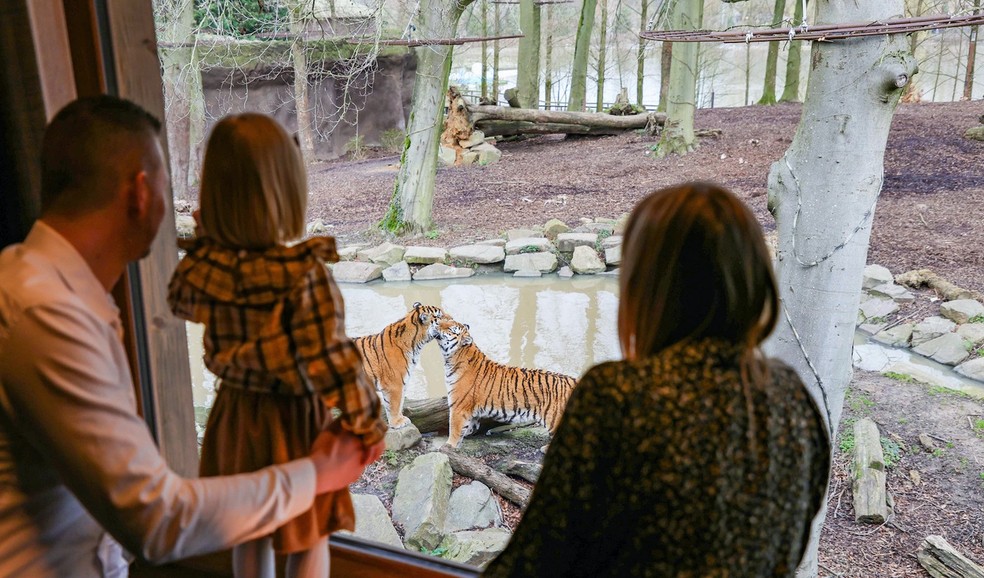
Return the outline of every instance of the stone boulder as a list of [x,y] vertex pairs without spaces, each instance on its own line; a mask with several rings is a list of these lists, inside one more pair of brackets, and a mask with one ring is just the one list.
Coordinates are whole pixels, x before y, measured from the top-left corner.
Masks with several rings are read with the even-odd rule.
[[364,243],[360,243],[341,248],[337,250],[340,260],[345,261],[356,259],[358,252],[366,248],[368,246]]
[[537,278],[542,277],[542,273],[540,271],[532,270],[518,270],[513,273],[513,278]]
[[459,487],[452,492],[449,503],[449,510],[445,529],[446,533],[451,533],[464,530],[479,529],[503,525],[503,516],[499,504],[489,488],[484,484],[478,481],[474,481]]
[[563,233],[567,233],[571,228],[563,222],[557,219],[551,219],[544,224],[543,231],[548,238],[556,238],[557,235]]
[[569,278],[573,277],[574,273],[569,266],[565,266],[560,268],[558,272],[558,276],[562,278]]
[[332,273],[336,282],[343,283],[365,283],[380,278],[382,274],[383,266],[377,264],[355,261],[341,261],[334,264],[332,268]]
[[439,151],[439,155],[438,159],[441,165],[446,166],[453,166],[456,161],[457,154],[455,149],[442,145],[441,144]]
[[315,219],[307,224],[306,229],[308,236],[322,235],[326,235],[328,232],[328,228],[322,219]]
[[408,264],[422,264],[443,263],[447,256],[447,252],[444,248],[434,247],[411,246],[406,248],[403,258]]
[[392,508],[394,521],[404,529],[404,543],[414,549],[435,549],[441,542],[444,529],[446,524],[452,477],[452,470],[447,456],[439,452],[429,452],[419,456],[399,473]]
[[945,365],[957,365],[969,356],[969,352],[962,337],[955,333],[947,333],[916,346],[912,350]]
[[899,306],[894,300],[890,299],[873,298],[865,301],[860,304],[860,312],[862,316],[866,321],[870,322],[874,320],[879,320],[884,321],[886,317],[898,311]]
[[967,361],[954,368],[956,372],[972,379],[982,382],[984,382],[984,357],[979,357]]
[[876,333],[872,338],[876,341],[894,347],[904,347],[908,346],[913,332],[913,324],[909,323],[904,323]]
[[605,260],[606,264],[615,266],[620,265],[621,261],[621,257],[622,249],[621,244],[616,246],[610,247],[605,249]]
[[513,240],[507,242],[504,249],[506,255],[513,255],[522,253],[526,253],[550,251],[553,247],[551,241],[543,237],[526,237]]
[[[593,222],[585,223],[574,229],[572,232],[579,233],[588,233],[605,234],[610,235],[614,233],[615,227],[615,222],[601,222],[595,221]],[[613,221],[609,219],[608,221]]]
[[388,242],[384,242],[378,246],[362,250],[357,253],[359,260],[367,260],[378,264],[382,264],[388,267],[404,259],[405,247]]
[[964,138],[980,141],[984,141],[984,126],[975,126],[977,127],[972,127],[966,130],[964,134]]
[[404,546],[393,524],[385,507],[375,495],[351,494],[356,519],[354,532],[343,531],[339,533],[353,535],[365,540],[385,544],[403,550]]
[[455,247],[450,249],[449,253],[451,260],[481,264],[489,264],[501,262],[505,259],[505,252],[502,246],[477,244]]
[[179,214],[175,216],[175,222],[177,234],[177,237],[181,239],[190,239],[195,238],[197,225],[195,219],[190,215]]
[[396,429],[391,428],[387,430],[384,440],[386,449],[396,451],[404,450],[414,446],[423,438],[418,428],[410,422],[406,425]]
[[491,239],[479,241],[474,244],[479,245],[490,245],[498,247],[504,247],[507,241],[504,239],[498,238],[494,238],[496,239]]
[[520,238],[533,237],[541,237],[545,236],[541,232],[531,229],[524,229],[510,229],[505,232],[506,241],[512,241]]
[[413,276],[414,281],[429,280],[465,278],[474,275],[475,271],[470,268],[460,268],[448,266],[440,263],[435,263],[424,267],[418,270]]
[[457,142],[463,148],[468,148],[477,146],[485,142],[485,135],[483,131],[479,130],[473,130],[468,139],[462,139]]
[[482,165],[492,164],[498,162],[502,156],[502,152],[497,148],[495,146],[488,143],[482,143],[470,149],[470,150],[478,154],[478,163]]
[[973,344],[976,345],[984,343],[984,323],[968,323],[959,326],[956,331],[961,337]]
[[526,253],[506,256],[505,262],[503,268],[505,272],[513,272],[522,270],[527,271],[527,270],[538,271],[542,273],[549,273],[554,271],[557,267],[558,262],[555,254],[548,252],[541,252],[537,253]]
[[966,323],[971,319],[979,318],[984,318],[984,305],[973,299],[961,299],[952,301],[944,302],[940,307],[940,315],[959,324]]
[[506,465],[504,472],[509,475],[515,476],[534,484],[536,483],[542,470],[542,465],[537,463],[514,460]]
[[598,256],[597,252],[591,247],[585,246],[577,246],[574,250],[570,265],[572,270],[576,273],[581,274],[594,274],[602,272],[606,270],[606,265]]
[[451,560],[462,563],[482,569],[504,549],[509,541],[511,534],[508,530],[500,528],[481,530],[457,532],[447,536],[441,545],[447,550],[446,557]]
[[862,285],[863,289],[870,289],[888,283],[894,283],[894,278],[888,269],[880,265],[872,264],[866,266],[863,271],[863,281]]
[[886,283],[869,289],[869,294],[876,297],[882,297],[892,299],[899,303],[909,303],[915,301],[915,296],[909,291],[902,286],[891,283]]
[[953,332],[956,326],[952,321],[940,317],[934,316],[925,319],[914,326],[911,342],[912,346],[914,347],[943,335],[943,334]]
[[409,281],[412,279],[410,268],[406,261],[401,261],[389,267],[388,267],[382,271],[382,276],[386,282]]
[[601,242],[601,248],[606,249],[616,247],[621,247],[623,240],[623,235],[613,235],[603,239]]
[[566,233],[558,235],[556,243],[558,250],[563,253],[572,253],[577,246],[587,246],[594,247],[597,242],[598,236],[596,233]]

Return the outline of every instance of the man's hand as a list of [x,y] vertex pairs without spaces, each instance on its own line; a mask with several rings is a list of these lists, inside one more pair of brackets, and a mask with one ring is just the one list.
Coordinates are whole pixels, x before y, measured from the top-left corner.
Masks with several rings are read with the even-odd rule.
[[380,457],[385,446],[383,441],[365,449],[360,438],[341,428],[336,420],[318,436],[312,446],[311,458],[314,462],[317,478],[316,493],[321,494],[346,488],[360,477],[366,466]]

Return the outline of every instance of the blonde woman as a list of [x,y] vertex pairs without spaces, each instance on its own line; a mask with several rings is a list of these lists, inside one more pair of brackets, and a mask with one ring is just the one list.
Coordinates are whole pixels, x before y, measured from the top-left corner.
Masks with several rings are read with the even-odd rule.
[[592,367],[578,383],[551,444],[529,505],[506,550],[486,568],[485,576],[684,577],[792,577],[804,552],[812,520],[821,506],[829,469],[829,444],[822,416],[794,371],[779,361],[764,358],[758,347],[775,326],[779,309],[777,289],[764,240],[755,217],[735,196],[714,184],[690,183],[658,191],[640,202],[627,221],[620,278],[619,337],[625,360]]
[[[200,195],[199,234],[176,269],[169,287],[169,303],[177,316],[205,325],[204,344],[206,365],[219,379],[218,393],[206,427],[199,474],[209,476],[248,472],[306,455],[316,435],[327,428],[342,428],[361,437],[368,461],[379,456],[386,427],[375,390],[366,377],[354,345],[345,334],[341,295],[324,263],[337,260],[333,238],[315,238],[292,245],[304,232],[307,191],[305,170],[298,148],[283,128],[266,115],[248,113],[225,117],[214,127],[206,147]],[[354,529],[354,515],[348,489],[318,497],[313,508],[275,531],[271,536],[233,548],[234,573],[238,577],[274,577],[274,551],[287,554],[287,577],[328,577],[328,535],[338,529]],[[342,412],[333,422],[329,410],[334,407]]]

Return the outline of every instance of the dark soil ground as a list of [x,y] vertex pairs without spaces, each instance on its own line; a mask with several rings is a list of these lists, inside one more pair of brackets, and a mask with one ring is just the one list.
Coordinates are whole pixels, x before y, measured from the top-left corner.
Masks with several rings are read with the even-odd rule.
[[[821,544],[821,576],[868,577],[927,576],[914,554],[926,535],[938,534],[979,564],[984,564],[984,404],[960,394],[866,372],[856,372],[838,439],[827,518]],[[698,129],[722,129],[721,137],[702,139],[700,149],[688,156],[654,160],[645,154],[653,140],[636,134],[598,138],[545,137],[501,145],[503,160],[491,166],[440,169],[434,203],[435,232],[400,243],[447,246],[499,236],[505,229],[541,224],[553,217],[574,225],[583,217],[619,217],[649,191],[693,178],[720,182],[741,196],[753,209],[767,231],[775,228],[766,208],[766,179],[771,164],[779,159],[791,142],[801,111],[799,104],[697,111]],[[984,293],[984,144],[961,137],[984,113],[984,102],[900,105],[895,116],[885,156],[885,180],[870,241],[869,262],[884,265],[894,273],[926,268],[967,289]],[[312,196],[310,215],[327,223],[342,245],[383,239],[372,225],[382,217],[392,191],[398,157],[372,150],[366,160],[345,159],[311,166]],[[852,446],[852,423],[861,416],[871,417],[879,425],[889,450],[888,487],[895,500],[895,514],[884,526],[855,524],[845,450]],[[413,458],[392,455],[367,473],[377,487],[394,488],[396,468]],[[935,436],[936,448],[920,446],[919,434]],[[932,309],[933,292],[921,290],[919,302]],[[518,519],[518,509],[503,501],[509,522]]]

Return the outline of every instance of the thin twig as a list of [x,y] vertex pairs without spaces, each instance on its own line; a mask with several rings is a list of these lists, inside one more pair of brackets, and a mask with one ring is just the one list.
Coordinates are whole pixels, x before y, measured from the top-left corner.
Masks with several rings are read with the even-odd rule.
[[947,444],[953,445],[951,441],[941,437],[937,436],[936,435],[927,433],[927,436]]

